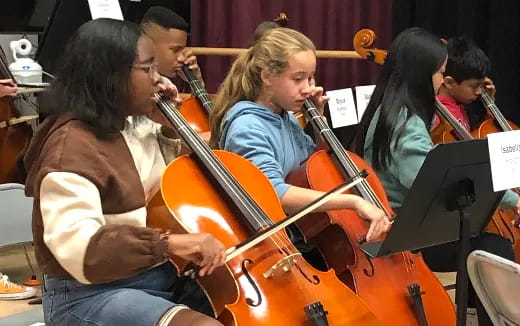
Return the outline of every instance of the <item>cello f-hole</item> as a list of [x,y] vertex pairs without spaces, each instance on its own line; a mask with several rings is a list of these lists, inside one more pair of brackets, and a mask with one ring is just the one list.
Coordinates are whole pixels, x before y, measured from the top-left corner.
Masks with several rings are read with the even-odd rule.
[[248,265],[253,263],[253,261],[249,259],[246,259],[242,262],[241,267],[242,271],[245,276],[255,291],[257,296],[257,302],[255,302],[250,298],[246,298],[245,300],[248,305],[254,307],[258,307],[262,302],[262,297],[260,292],[255,282],[249,273],[250,272],[246,269]]
[[366,276],[370,277],[374,276],[375,272],[375,269],[372,260],[368,255],[369,254],[364,253],[365,258],[367,261],[370,267],[370,269],[363,268],[363,272]]
[[299,264],[295,264],[295,266],[302,276],[308,281],[312,284],[316,285],[320,283],[321,282],[319,277],[318,276],[314,274],[310,277],[297,265]]

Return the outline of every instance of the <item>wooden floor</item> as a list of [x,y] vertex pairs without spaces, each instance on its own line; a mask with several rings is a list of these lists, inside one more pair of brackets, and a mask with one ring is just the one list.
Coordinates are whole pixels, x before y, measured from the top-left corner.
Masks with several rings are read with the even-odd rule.
[[[1,272],[9,276],[10,280],[20,283],[31,277],[32,273],[27,261],[24,251],[23,246],[19,245],[0,248],[0,272]],[[21,312],[27,311],[32,309],[41,308],[41,305],[30,305],[27,303],[31,300],[24,300],[0,301],[0,318]],[[435,273],[443,285],[455,284],[455,277],[456,273]],[[27,250],[33,266],[36,270],[37,275],[39,275],[35,261],[33,249],[31,245],[26,245]],[[453,301],[454,299],[454,290],[448,291]],[[40,295],[41,291],[37,293]]]

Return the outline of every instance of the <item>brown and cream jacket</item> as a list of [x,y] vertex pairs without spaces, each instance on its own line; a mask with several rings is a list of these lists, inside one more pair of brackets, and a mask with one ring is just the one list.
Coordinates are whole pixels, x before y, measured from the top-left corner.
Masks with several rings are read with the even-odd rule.
[[73,118],[69,113],[54,117],[48,117],[33,137],[24,161],[28,176],[26,182],[26,193],[34,198],[33,221],[33,234],[37,260],[41,270],[49,277],[72,277],[83,283],[107,282],[132,276],[165,260],[166,242],[160,239],[160,230],[146,227],[146,202],[156,191],[167,162],[179,153],[180,141],[164,137],[160,132],[160,125],[145,118],[141,119],[128,118],[124,130],[105,138],[98,138],[89,125]]

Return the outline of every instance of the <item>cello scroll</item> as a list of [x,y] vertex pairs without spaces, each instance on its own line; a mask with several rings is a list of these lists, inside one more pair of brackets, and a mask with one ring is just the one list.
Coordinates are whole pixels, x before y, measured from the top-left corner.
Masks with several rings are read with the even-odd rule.
[[384,64],[386,57],[388,51],[372,47],[376,39],[376,35],[374,31],[369,29],[362,29],[356,33],[353,40],[353,46],[355,50],[362,58],[367,59],[381,65]]
[[287,14],[284,12],[280,12],[280,13],[273,21],[279,25],[281,27],[287,27],[288,25],[288,19],[289,21]]

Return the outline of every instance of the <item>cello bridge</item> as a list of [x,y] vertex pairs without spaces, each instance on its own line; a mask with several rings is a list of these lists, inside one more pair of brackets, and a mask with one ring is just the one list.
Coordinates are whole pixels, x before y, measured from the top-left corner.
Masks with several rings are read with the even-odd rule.
[[266,271],[262,274],[266,279],[270,278],[274,275],[276,271],[281,269],[284,273],[290,271],[291,267],[296,264],[297,260],[301,255],[301,253],[294,253],[289,255],[288,255],[281,259]]

